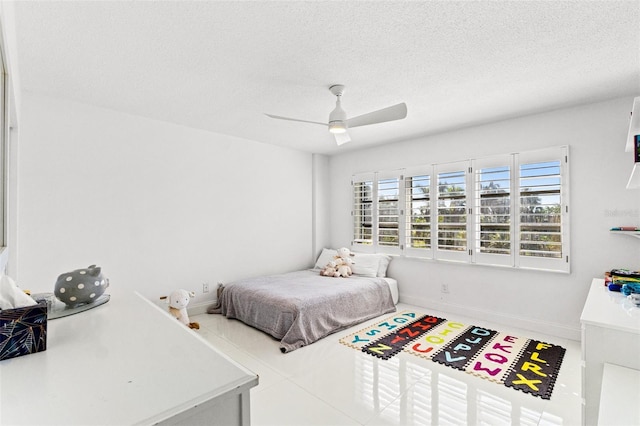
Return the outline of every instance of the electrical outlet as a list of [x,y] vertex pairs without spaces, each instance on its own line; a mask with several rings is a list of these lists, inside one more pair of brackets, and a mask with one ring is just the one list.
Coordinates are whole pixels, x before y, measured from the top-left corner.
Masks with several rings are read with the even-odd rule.
[[204,293],[208,293],[209,291],[209,284],[207,283],[203,283],[202,288],[202,292]]
[[442,283],[441,286],[441,293],[449,293],[449,289],[448,284],[444,283]]

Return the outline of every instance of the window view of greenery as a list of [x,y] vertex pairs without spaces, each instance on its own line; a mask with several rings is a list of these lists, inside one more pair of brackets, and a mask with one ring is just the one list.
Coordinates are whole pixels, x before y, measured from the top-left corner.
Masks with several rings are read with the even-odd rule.
[[567,147],[559,147],[542,150],[427,166],[391,171],[365,173],[353,176],[353,244],[385,253],[481,264],[569,272],[568,258],[564,256],[570,242],[565,228],[569,218],[562,199],[569,183],[563,161],[568,164]]
[[560,161],[554,161],[541,163],[525,164],[520,166],[520,219],[519,234],[520,246],[519,253],[523,256],[530,256],[558,258],[562,257],[561,210],[561,169]]
[[476,198],[479,211],[476,217],[476,250],[482,253],[505,254],[511,254],[511,181],[510,166],[504,167],[486,168],[476,170]]
[[431,181],[430,176],[426,175],[407,177],[405,181],[407,208],[409,215],[406,225],[407,247],[422,249],[427,249],[431,247],[431,226],[430,189]]
[[437,211],[437,217],[438,223],[437,234],[438,242],[437,248],[440,250],[467,251],[467,230],[466,187],[466,172],[462,170],[453,172],[439,173],[437,179],[438,192]]
[[378,230],[377,241],[380,246],[388,246],[399,247],[399,218],[400,214],[399,210],[400,178],[378,180]]

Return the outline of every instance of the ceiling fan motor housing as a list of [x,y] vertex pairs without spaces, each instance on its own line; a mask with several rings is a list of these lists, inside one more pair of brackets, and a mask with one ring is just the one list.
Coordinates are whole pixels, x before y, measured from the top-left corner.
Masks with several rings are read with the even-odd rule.
[[341,106],[341,97],[344,92],[344,85],[332,85],[330,88],[331,93],[337,97],[335,109],[330,113],[329,120],[329,131],[332,133],[342,133],[346,132],[347,128],[346,122],[347,118],[346,113]]

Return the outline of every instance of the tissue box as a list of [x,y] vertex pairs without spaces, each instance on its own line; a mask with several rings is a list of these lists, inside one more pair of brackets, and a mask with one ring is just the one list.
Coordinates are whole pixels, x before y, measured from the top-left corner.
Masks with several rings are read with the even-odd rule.
[[7,359],[42,351],[46,351],[47,317],[47,307],[46,302],[42,302],[36,305],[21,308],[0,310],[0,361]]

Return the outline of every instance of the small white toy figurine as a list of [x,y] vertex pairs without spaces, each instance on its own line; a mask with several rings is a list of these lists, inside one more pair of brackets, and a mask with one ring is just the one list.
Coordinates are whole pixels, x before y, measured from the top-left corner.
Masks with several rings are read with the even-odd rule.
[[195,292],[189,292],[183,289],[179,289],[172,292],[167,299],[167,303],[169,304],[169,312],[181,322],[190,328],[195,329],[199,329],[199,323],[195,322],[190,322],[186,308],[191,298],[195,297]]

